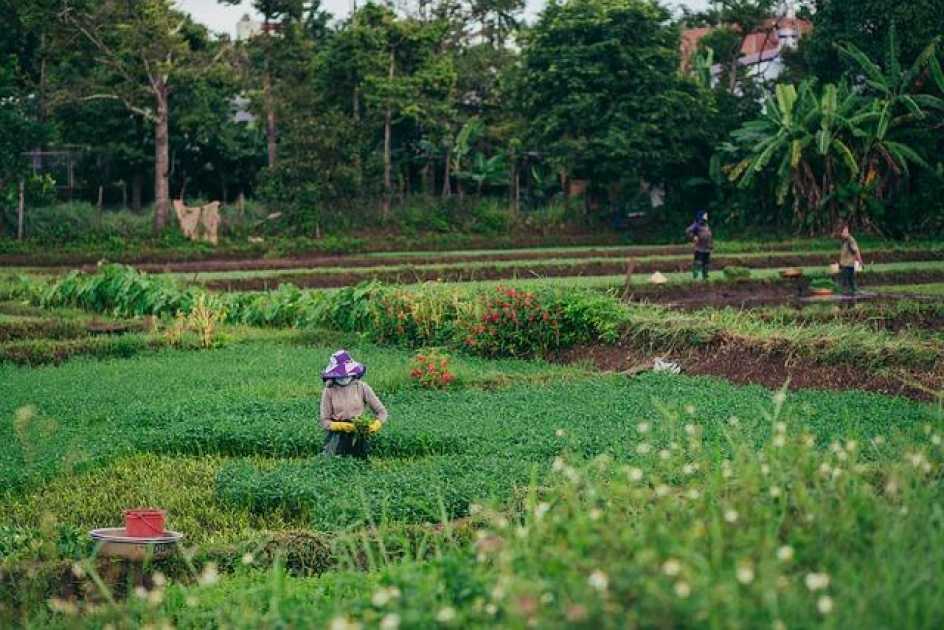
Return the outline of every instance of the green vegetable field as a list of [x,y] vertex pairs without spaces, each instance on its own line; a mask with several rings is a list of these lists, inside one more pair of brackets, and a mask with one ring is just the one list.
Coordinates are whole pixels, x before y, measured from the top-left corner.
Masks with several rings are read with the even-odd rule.
[[[702,286],[680,272],[658,287],[647,276],[581,276],[591,250],[570,249],[540,264],[573,264],[575,276],[393,286],[376,282],[323,290],[283,285],[276,290],[227,292],[121,265],[103,265],[94,271],[3,276],[0,288],[0,429],[0,622],[27,627],[512,627],[862,627],[930,628],[944,618],[941,565],[944,414],[939,393],[944,387],[944,306],[934,295],[941,264],[918,246],[894,250],[902,259],[874,265],[863,277],[880,297],[853,303],[797,300],[796,286],[774,267],[733,266]],[[338,347],[369,367],[366,378],[390,414],[364,459],[325,456],[318,409],[323,387],[319,373]],[[175,554],[140,564],[105,558],[87,532],[121,525],[124,509],[157,506],[167,513],[167,528],[186,535]],[[730,252],[768,265],[765,251],[738,244]],[[678,363],[681,374],[652,371],[655,358]],[[497,265],[513,266],[530,251],[508,251]],[[812,265],[803,272],[827,285],[828,271]],[[825,247],[816,243],[795,250],[813,256]],[[649,260],[677,264],[671,253]],[[294,268],[255,273],[290,274]]]

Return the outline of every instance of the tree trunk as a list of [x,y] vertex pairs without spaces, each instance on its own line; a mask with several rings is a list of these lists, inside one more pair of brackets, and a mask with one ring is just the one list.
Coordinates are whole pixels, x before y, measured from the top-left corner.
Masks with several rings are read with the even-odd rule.
[[513,160],[511,170],[511,196],[513,216],[517,217],[520,210],[520,178],[518,165],[516,160]]
[[450,168],[451,162],[449,155],[449,150],[447,146],[446,149],[444,163],[443,185],[442,194],[443,198],[447,198],[451,196]]
[[123,179],[121,183],[122,189],[122,209],[127,211],[128,207],[128,187],[127,182]]
[[[384,127],[384,189],[385,193],[383,203],[382,215],[384,220],[389,219],[392,195],[393,195],[391,146],[392,142],[392,108],[389,102],[385,112]],[[388,78],[392,81],[394,77],[394,65],[395,59],[392,47],[389,53],[389,59]]]
[[263,79],[263,86],[264,100],[266,112],[266,127],[268,158],[268,165],[270,168],[275,166],[277,158],[277,137],[276,116],[273,103],[271,75],[267,68],[264,74]]
[[134,174],[132,181],[132,198],[131,202],[132,210],[136,212],[140,212],[143,204],[143,191],[144,179],[142,174],[138,172]]
[[17,227],[17,240],[23,240],[24,232],[25,199],[25,180],[21,179],[20,178],[18,186],[18,211],[17,218],[18,222]]
[[168,219],[170,206],[169,183],[169,128],[168,87],[164,82],[158,82],[156,86],[155,158],[155,220],[154,224],[155,232],[159,234],[165,228]]

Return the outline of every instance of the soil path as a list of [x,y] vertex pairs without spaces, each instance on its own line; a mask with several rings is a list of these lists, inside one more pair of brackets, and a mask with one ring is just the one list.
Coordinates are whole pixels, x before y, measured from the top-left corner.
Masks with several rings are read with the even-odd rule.
[[684,374],[720,377],[738,384],[757,384],[772,389],[779,389],[789,380],[789,389],[850,390],[862,390],[892,396],[901,396],[922,401],[933,401],[937,396],[931,392],[944,392],[944,368],[928,371],[906,371],[897,376],[865,372],[849,365],[825,365],[809,361],[788,361],[782,354],[765,351],[759,351],[738,343],[726,343],[659,355],[647,354],[637,349],[621,345],[599,345],[575,347],[561,353],[553,359],[563,363],[590,361],[598,369],[605,371],[635,373],[651,366],[654,356],[661,356],[680,365]]
[[[583,263],[532,265],[527,264],[499,266],[463,267],[447,269],[428,269],[429,263],[397,269],[376,269],[346,272],[291,273],[274,276],[209,280],[205,284],[208,288],[227,291],[270,290],[287,283],[304,288],[337,288],[371,280],[397,284],[411,284],[431,281],[458,282],[510,279],[620,275],[626,272],[626,261],[615,257],[613,261],[598,261]],[[801,255],[733,256],[718,256],[713,266],[717,270],[732,266],[765,269],[785,267],[830,265],[835,257],[827,252]],[[874,253],[869,259],[870,263],[920,262],[941,260],[941,253],[926,251],[887,251]],[[657,271],[667,273],[691,271],[690,260],[681,258],[673,261],[647,261],[636,264],[634,274],[647,274]],[[333,267],[341,263],[354,267],[363,262],[359,259],[333,259]],[[370,259],[372,265],[380,264],[377,259]],[[404,264],[402,259],[395,264]]]

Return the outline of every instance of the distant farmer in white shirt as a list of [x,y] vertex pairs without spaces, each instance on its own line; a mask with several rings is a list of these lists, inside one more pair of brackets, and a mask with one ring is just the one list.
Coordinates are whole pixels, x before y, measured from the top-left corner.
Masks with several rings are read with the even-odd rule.
[[839,236],[841,241],[840,258],[839,264],[840,270],[840,281],[844,295],[854,296],[857,291],[855,276],[857,262],[860,268],[865,266],[864,265],[860,249],[855,239],[850,232],[849,225],[845,223],[841,225]]

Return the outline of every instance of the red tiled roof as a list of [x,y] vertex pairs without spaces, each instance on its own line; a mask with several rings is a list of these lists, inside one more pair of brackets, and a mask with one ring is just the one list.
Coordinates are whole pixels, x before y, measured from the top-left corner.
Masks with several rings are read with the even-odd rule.
[[[779,49],[780,45],[778,31],[785,28],[790,28],[798,31],[801,37],[812,30],[812,23],[802,19],[782,17],[769,19],[759,28],[744,39],[741,50],[743,56],[757,55],[763,52]],[[696,52],[698,44],[702,39],[713,31],[714,27],[699,27],[682,31],[681,49],[683,64],[687,64],[692,55]]]

